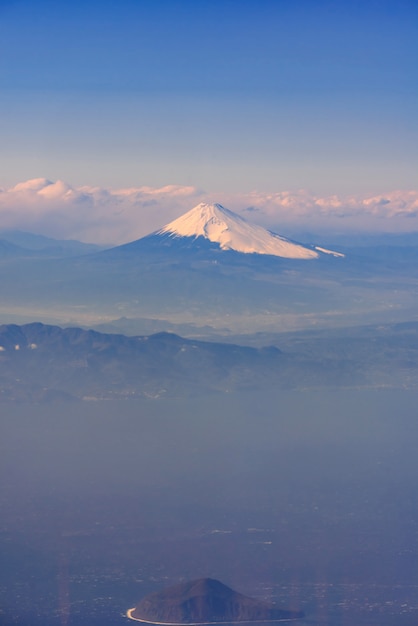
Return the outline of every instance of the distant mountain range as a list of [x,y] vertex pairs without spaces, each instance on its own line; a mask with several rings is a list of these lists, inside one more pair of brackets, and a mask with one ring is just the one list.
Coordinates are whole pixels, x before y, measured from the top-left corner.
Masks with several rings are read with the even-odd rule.
[[161,333],[146,337],[128,337],[121,335],[109,335],[77,328],[62,328],[35,323],[22,326],[8,325],[0,326],[0,398],[8,400],[24,399],[85,398],[107,399],[167,395],[188,395],[200,391],[224,391],[257,385],[280,366],[280,351],[276,348],[257,349],[225,344],[208,343],[183,339],[175,334]]
[[23,231],[15,230],[0,230],[0,258],[9,257],[33,257],[69,257],[90,254],[104,249],[104,246],[83,243],[75,240],[59,240]]
[[283,339],[284,349],[274,346],[261,348],[186,339],[170,333],[129,337],[74,328],[64,328],[33,323],[21,326],[12,324],[0,326],[0,401],[32,401],[130,398],[191,395],[210,392],[224,393],[243,389],[289,389],[359,387],[386,387],[418,388],[418,324],[382,331],[343,333],[329,337]]

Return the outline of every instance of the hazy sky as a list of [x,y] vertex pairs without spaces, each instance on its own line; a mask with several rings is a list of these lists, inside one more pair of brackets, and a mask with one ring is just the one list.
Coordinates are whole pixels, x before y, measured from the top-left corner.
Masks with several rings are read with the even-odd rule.
[[48,0],[0,0],[0,185],[6,190],[27,179],[42,178],[65,181],[75,187],[86,185],[104,188],[186,186],[222,201],[234,194],[260,193],[265,194],[304,189],[318,196],[361,194],[367,196],[417,188],[418,5],[415,0],[314,1],[310,0],[77,0],[66,2]]

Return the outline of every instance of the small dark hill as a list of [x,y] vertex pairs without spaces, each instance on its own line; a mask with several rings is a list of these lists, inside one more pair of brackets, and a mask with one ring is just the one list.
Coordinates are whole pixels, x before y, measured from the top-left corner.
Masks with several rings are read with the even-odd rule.
[[173,624],[202,624],[214,622],[246,622],[290,620],[302,618],[304,613],[297,611],[282,610],[236,592],[219,581],[208,578],[203,578],[170,587],[164,591],[151,594],[145,597],[129,614],[131,618],[152,623]]

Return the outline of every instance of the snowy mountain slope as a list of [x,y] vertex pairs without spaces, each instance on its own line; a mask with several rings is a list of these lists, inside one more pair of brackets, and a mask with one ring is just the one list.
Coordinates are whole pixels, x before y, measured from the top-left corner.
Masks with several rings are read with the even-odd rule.
[[260,226],[248,222],[238,215],[219,204],[209,204],[201,203],[188,212],[157,231],[154,235],[168,235],[173,238],[186,237],[203,237],[211,242],[219,244],[220,248],[224,250],[233,250],[243,253],[252,253],[269,255],[292,259],[317,259],[322,253],[338,257],[345,255],[318,247],[310,247],[291,241]]

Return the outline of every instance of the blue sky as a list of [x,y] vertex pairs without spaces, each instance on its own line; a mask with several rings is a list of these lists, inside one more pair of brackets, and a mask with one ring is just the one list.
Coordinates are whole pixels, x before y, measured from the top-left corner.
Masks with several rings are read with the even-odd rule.
[[416,1],[372,1],[328,2],[320,0],[111,0],[91,1],[0,0],[0,79],[3,91],[0,106],[1,141],[0,152],[1,184],[7,186],[29,178],[63,179],[75,185],[128,186],[192,185],[207,191],[239,192],[308,189],[316,193],[383,193],[390,190],[416,188],[418,84],[417,76],[418,6]]

